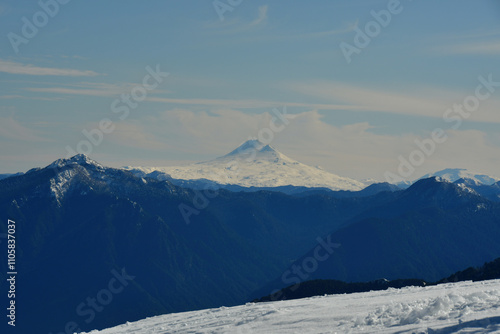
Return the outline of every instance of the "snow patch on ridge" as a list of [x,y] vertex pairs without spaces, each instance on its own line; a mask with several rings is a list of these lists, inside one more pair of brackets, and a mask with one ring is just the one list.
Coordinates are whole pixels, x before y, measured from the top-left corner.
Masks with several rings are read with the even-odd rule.
[[60,201],[68,190],[70,185],[70,181],[76,173],[72,170],[64,170],[56,175],[55,177],[50,179],[50,190],[52,194],[56,199],[60,205]]

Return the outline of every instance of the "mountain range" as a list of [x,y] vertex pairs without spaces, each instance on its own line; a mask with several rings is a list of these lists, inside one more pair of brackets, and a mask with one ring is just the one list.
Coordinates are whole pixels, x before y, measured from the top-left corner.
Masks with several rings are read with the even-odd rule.
[[[470,266],[477,266],[500,256],[500,201],[497,192],[498,182],[488,185],[461,178],[452,183],[438,176],[420,180],[404,190],[388,184],[374,184],[361,190],[333,190],[328,187],[314,188],[282,184],[287,192],[266,190],[256,186],[254,191],[204,190],[176,185],[162,172],[155,170],[119,169],[106,167],[84,155],[78,155],[68,159],[60,159],[44,168],[35,168],[25,173],[0,179],[0,221],[16,221],[16,246],[19,293],[17,297],[18,313],[30,321],[19,321],[19,332],[64,332],[67,324],[76,324],[75,329],[89,331],[161,314],[241,304],[290,285],[312,279],[331,279],[362,282],[384,278],[389,280],[415,278],[431,281],[441,279]],[[305,168],[282,156],[270,146],[261,146],[254,142],[223,157],[219,161],[236,161],[242,171],[246,154],[252,154],[251,166],[277,164],[271,174],[279,175],[279,168]],[[109,299],[103,299],[103,293],[117,276],[122,278],[124,288]],[[2,291],[7,291],[6,262],[2,260],[0,276]],[[91,300],[102,301],[92,313]],[[191,208],[188,222],[182,208]],[[0,235],[6,235],[6,224],[1,224]]]
[[[138,178],[128,171],[105,167],[83,155],[78,155],[70,159],[61,159],[44,168],[33,169],[28,173],[0,180],[0,217],[2,221],[13,220],[17,223],[18,285],[24,287],[17,298],[18,314],[24,314],[30,319],[17,327],[24,332],[43,331],[60,332],[68,322],[73,321],[83,330],[103,327],[152,315],[226,305],[235,305],[249,299],[252,292],[280,273],[280,269],[313,245],[317,236],[324,234],[351,218],[357,208],[366,206],[369,202],[350,199],[338,199],[322,196],[305,200],[276,192],[237,193],[221,190],[208,206],[186,224],[179,208],[181,204],[192,206],[199,194],[195,191],[178,187],[167,181],[161,181],[151,178]],[[122,270],[135,277],[132,283],[114,299],[119,302],[110,304],[89,323],[77,313],[78,306],[106,287],[113,274]],[[6,261],[1,264],[1,288],[6,289]],[[0,234],[6,234],[6,224],[1,224]]]
[[[379,183],[375,180],[359,181],[346,177],[339,176],[324,170],[320,167],[312,167],[291,159],[271,146],[263,144],[258,140],[248,140],[230,153],[212,160],[184,166],[154,167],[122,167],[140,177],[151,177],[160,180],[167,180],[176,185],[187,188],[200,190],[207,189],[225,189],[233,191],[257,191],[262,190],[277,191],[289,194],[294,194],[309,191],[342,191],[345,196],[358,196],[358,192],[364,189],[366,193],[371,193],[386,190],[406,189],[419,180],[434,177],[439,177],[450,182],[463,183],[481,193],[488,194],[489,198],[496,198],[500,193],[499,185],[500,178],[472,172],[465,169],[455,168],[450,168],[426,175],[414,181],[407,181],[389,186],[386,182]],[[372,186],[369,190],[365,188]]]

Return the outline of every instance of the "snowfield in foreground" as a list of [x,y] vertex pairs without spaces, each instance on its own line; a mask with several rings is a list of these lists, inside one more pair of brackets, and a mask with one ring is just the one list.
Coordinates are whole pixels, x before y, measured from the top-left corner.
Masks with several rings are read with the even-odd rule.
[[171,314],[154,317],[104,330],[89,332],[103,334],[126,333],[233,333],[241,334],[250,333],[428,333],[500,333],[500,279],[481,282],[465,282],[426,287],[417,287],[341,295],[332,295],[295,300],[264,303],[251,303],[241,306]]

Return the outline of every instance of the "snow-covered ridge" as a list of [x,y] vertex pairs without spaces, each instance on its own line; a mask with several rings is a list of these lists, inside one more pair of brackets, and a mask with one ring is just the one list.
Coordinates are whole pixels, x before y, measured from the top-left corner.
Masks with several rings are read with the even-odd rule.
[[249,140],[228,154],[210,161],[198,163],[186,166],[174,167],[124,167],[134,172],[146,175],[156,172],[157,178],[159,172],[173,179],[186,180],[210,180],[223,185],[238,185],[244,187],[272,187],[287,186],[322,187],[334,190],[350,190],[354,191],[361,190],[367,186],[363,183],[346,177],[342,177],[325,171],[317,167],[312,167],[294,160],[281,153],[271,146],[263,144],[257,140]]
[[158,316],[100,331],[92,331],[91,333],[107,334],[200,333],[234,333],[238,334],[263,333],[440,333],[500,333],[500,279],[491,281],[451,283],[425,287],[412,287],[360,293],[322,296],[295,300],[241,305],[236,307],[211,309]]
[[434,176],[439,177],[453,183],[454,182],[461,179],[466,179],[474,181],[477,184],[491,185],[499,181],[500,181],[500,178],[493,177],[486,175],[473,172],[465,169],[455,168],[449,168],[430,174],[424,175],[421,179],[429,178]]

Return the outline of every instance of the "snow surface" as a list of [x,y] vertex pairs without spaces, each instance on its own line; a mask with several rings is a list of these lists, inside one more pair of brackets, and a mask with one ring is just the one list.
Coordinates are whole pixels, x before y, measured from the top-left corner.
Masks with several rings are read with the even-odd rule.
[[58,203],[61,204],[61,201],[69,190],[71,186],[72,181],[78,173],[88,176],[90,175],[88,168],[79,168],[78,171],[74,169],[64,169],[64,167],[71,166],[92,166],[94,170],[93,172],[93,178],[105,179],[106,168],[102,166],[102,165],[83,154],[79,154],[67,159],[58,159],[45,168],[49,169],[53,168],[57,170],[56,175],[49,180],[50,184],[50,189],[51,195],[55,197]]
[[245,187],[271,187],[286,186],[323,187],[335,190],[346,190],[357,191],[367,187],[364,183],[348,178],[339,176],[325,171],[320,168],[309,166],[294,160],[279,152],[271,146],[263,144],[257,140],[249,140],[230,153],[226,155],[207,162],[203,162],[186,166],[174,167],[123,167],[126,169],[146,175],[155,172],[160,172],[165,175],[154,175],[161,180],[166,179],[165,173],[174,179],[187,180],[210,180],[225,185],[239,185]]
[[226,307],[158,316],[100,331],[95,330],[89,333],[109,334],[184,333],[284,333],[408,333],[500,333],[500,279],[480,282],[465,282],[424,287],[411,287],[342,295],[332,295],[295,300],[264,303],[248,303],[242,306]]
[[50,179],[50,188],[52,195],[56,198],[59,203],[69,189],[71,179],[76,175],[75,171],[71,170],[64,170],[56,175],[55,177]]
[[475,173],[465,169],[451,168],[446,169],[430,174],[424,175],[421,179],[429,178],[433,176],[442,178],[450,182],[454,182],[460,179],[468,179],[472,180],[477,184],[492,185],[500,180],[499,178],[493,177],[486,175]]

